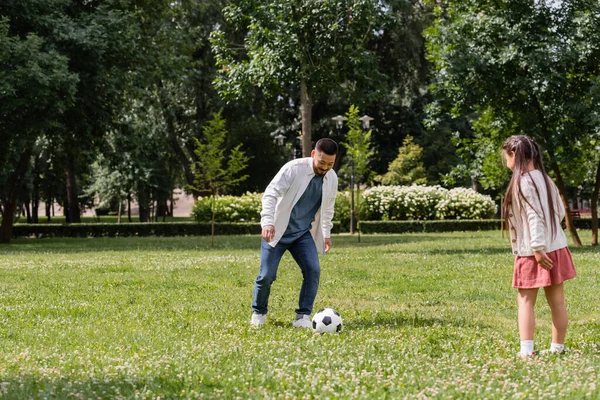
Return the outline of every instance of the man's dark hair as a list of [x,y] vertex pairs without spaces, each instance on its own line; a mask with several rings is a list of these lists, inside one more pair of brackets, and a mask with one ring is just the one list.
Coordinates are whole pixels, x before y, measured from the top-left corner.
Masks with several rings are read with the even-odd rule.
[[319,140],[318,140],[315,146],[315,149],[328,155],[337,155],[338,150],[338,146],[336,142],[334,140],[327,138],[323,138]]

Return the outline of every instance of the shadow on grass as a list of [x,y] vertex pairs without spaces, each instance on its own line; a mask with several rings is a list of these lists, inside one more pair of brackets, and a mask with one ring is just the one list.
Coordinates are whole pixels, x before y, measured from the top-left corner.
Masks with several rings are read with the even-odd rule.
[[[34,239],[13,239],[10,244],[0,245],[0,254],[29,253],[77,253],[95,251],[180,251],[208,251],[212,249],[210,236],[185,237],[132,237],[110,238],[56,238]],[[332,238],[334,249],[362,247],[366,248],[404,243],[415,243],[441,240],[459,243],[465,240],[464,236],[448,234],[398,234],[396,235],[362,235],[361,243],[357,243],[357,236],[335,235]],[[214,242],[214,251],[251,250],[260,251],[260,237],[256,235],[248,235],[244,236],[216,236]]]
[[[177,237],[133,237],[111,238],[58,238],[36,239],[16,239],[6,245],[0,245],[0,254],[39,253],[75,253],[94,252],[175,251],[206,251],[225,252],[253,250],[259,253],[260,249],[260,237],[256,235],[244,236],[216,236],[214,242],[215,248],[211,249],[211,236]],[[421,246],[417,251],[424,254],[432,254],[451,255],[481,253],[486,254],[510,254],[510,246],[507,240],[498,246],[498,241],[492,242],[488,232],[451,232],[449,233],[440,233],[373,235],[362,235],[360,244],[357,236],[343,235],[336,235],[332,237],[334,256],[336,250],[352,248],[374,248],[392,245],[443,241],[444,248],[433,246]],[[600,247],[584,246],[577,248],[570,248],[574,254],[579,253],[600,253]],[[482,239],[482,246],[475,249],[464,247],[473,238]],[[387,253],[402,252],[397,249],[383,249],[379,251]]]
[[473,327],[486,328],[487,326],[480,323],[473,323],[473,321],[465,317],[450,318],[436,317],[425,317],[417,314],[409,315],[402,313],[392,313],[387,312],[383,313],[374,313],[367,316],[362,316],[345,324],[348,329],[357,328],[387,328],[398,329],[408,327],[420,328],[423,327],[449,327],[456,328]]
[[2,386],[0,390],[0,397],[4,399],[55,398],[137,398],[142,394],[152,393],[152,398],[181,398],[182,391],[189,392],[194,391],[198,394],[202,393],[210,397],[221,391],[224,387],[220,383],[202,381],[202,376],[195,376],[192,382],[182,380],[176,376],[155,376],[143,377],[124,375],[116,377],[109,377],[99,376],[88,380],[68,379],[60,376],[53,379],[30,375],[22,375],[14,377],[1,376]]

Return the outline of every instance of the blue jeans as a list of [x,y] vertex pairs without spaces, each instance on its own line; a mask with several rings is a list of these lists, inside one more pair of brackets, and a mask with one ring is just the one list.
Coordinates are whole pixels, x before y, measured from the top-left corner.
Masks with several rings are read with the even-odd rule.
[[271,286],[275,280],[280,261],[285,251],[289,250],[302,271],[303,279],[299,297],[299,305],[295,313],[310,315],[312,311],[315,298],[318,290],[320,275],[320,267],[317,250],[314,241],[310,232],[307,232],[291,243],[283,243],[279,242],[275,247],[271,247],[263,238],[261,242],[261,261],[259,274],[255,282],[252,308],[255,313],[264,314],[268,313],[268,302]]

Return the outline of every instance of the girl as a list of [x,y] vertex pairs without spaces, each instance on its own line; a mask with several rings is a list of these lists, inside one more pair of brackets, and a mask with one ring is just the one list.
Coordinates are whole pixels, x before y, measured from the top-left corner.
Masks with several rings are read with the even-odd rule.
[[540,147],[529,136],[511,136],[502,147],[507,166],[513,173],[505,196],[504,213],[510,233],[512,249],[515,256],[513,280],[513,287],[518,288],[518,323],[521,342],[519,356],[529,356],[534,354],[534,333],[535,323],[534,308],[539,288],[543,287],[552,315],[552,342],[549,351],[553,353],[563,353],[568,320],[564,296],[563,282],[577,276],[567,244],[567,240],[560,223],[564,217],[565,211],[560,199],[558,189],[545,172]]

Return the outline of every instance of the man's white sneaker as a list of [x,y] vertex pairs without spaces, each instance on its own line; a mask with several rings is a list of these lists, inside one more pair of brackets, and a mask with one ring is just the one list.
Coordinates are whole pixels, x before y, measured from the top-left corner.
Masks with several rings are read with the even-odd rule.
[[298,328],[311,328],[312,324],[311,319],[309,315],[301,314],[297,314],[296,319],[293,323],[293,327]]
[[253,327],[258,327],[256,328],[263,326],[266,322],[266,314],[261,314],[253,313],[252,316],[250,323]]

